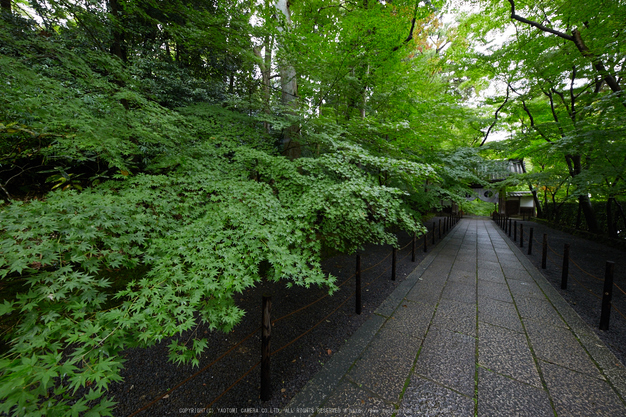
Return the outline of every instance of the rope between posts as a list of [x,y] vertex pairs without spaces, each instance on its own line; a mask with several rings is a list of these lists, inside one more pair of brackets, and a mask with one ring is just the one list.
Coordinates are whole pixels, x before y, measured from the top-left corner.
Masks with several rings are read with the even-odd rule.
[[562,255],[557,252],[548,244],[548,248],[555,254],[561,258],[563,258],[563,255]]
[[157,402],[164,398],[164,397],[177,389],[181,386],[205,371],[211,367],[222,359],[240,345],[258,332],[262,327],[260,326],[251,333],[229,349],[219,357],[201,369],[196,372],[167,391],[158,397],[148,404],[137,410],[127,417],[132,417],[145,410],[149,408]]
[[409,243],[401,248],[400,248],[396,250],[401,251],[403,250],[413,243],[413,242],[412,238],[410,242],[409,240]]
[[[236,385],[246,376],[252,371],[260,364],[261,364],[261,361],[259,361],[255,364],[238,379],[225,390],[216,398],[209,404],[205,407],[204,406],[204,410],[208,409],[224,395],[231,389]],[[197,413],[194,417],[200,416],[200,415],[204,414],[204,411],[200,411],[202,412]]]
[[388,258],[391,254],[391,252],[387,254],[381,261],[376,264],[369,267],[361,270],[361,274],[362,273],[374,268],[379,265]]
[[[129,415],[128,417],[132,417],[147,409],[175,390],[211,367],[259,331],[262,327],[260,326],[212,362],[201,369],[155,399],[150,403]],[[315,325],[287,344],[270,354],[273,355],[287,347],[311,331],[343,306],[347,301],[351,300],[355,293],[353,293],[341,303],[330,313]],[[293,315],[308,308],[329,296],[326,294],[307,305],[300,308],[272,321],[273,324]],[[210,404],[205,408],[208,408],[239,382],[256,367],[261,363],[258,362],[221,394]],[[384,262],[392,253],[388,253],[383,259],[376,264],[362,270],[362,272],[372,269]],[[367,287],[373,283],[389,270],[388,266],[382,273],[365,285]],[[352,274],[339,285],[340,288],[356,275]],[[402,250],[409,246],[413,241],[412,240],[406,245],[398,250]],[[405,259],[410,254],[406,254],[401,260]],[[417,248],[422,246],[422,243]]]
[[567,275],[570,277],[575,281],[583,288],[589,292],[591,294],[596,297],[600,299],[603,298],[599,295],[598,295],[584,285],[572,275]]
[[[568,276],[575,280],[579,285],[585,289],[590,293],[596,297],[601,299],[602,297],[598,295],[591,290],[585,286],[572,275],[568,273]],[[611,303],[611,306],[625,319],[626,319],[626,315],[619,310],[614,303]],[[546,257],[552,262],[557,265],[558,269],[562,269],[560,265],[550,257]],[[614,287],[615,285],[620,291],[626,295],[626,294],[618,285],[614,283]]]
[[[594,278],[599,281],[603,282],[604,280],[588,272],[581,267],[570,257],[567,258],[580,270],[580,271],[593,278]],[[622,294],[626,295],[626,291],[623,290],[618,284],[614,282],[613,284]],[[562,255],[560,255],[556,252],[548,244],[548,246],[552,251],[553,252],[558,255],[562,258]],[[539,244],[543,244],[536,239],[536,238],[532,239],[534,240]]]
[[[291,345],[314,329],[325,321],[332,315],[336,312],[346,303],[352,299],[356,292],[354,292],[342,302],[332,311],[327,315],[310,328],[286,344],[272,352],[270,355],[272,356],[286,348]],[[218,400],[243,379],[247,375],[260,364],[260,361],[247,371],[208,405],[204,409],[209,408]],[[387,268],[371,281],[365,285],[366,287],[370,285],[387,272],[389,268]],[[200,415],[200,413],[196,415]]]
[[581,271],[591,277],[597,279],[595,280],[603,281],[603,280],[588,272],[582,268],[570,257],[569,256],[569,261],[570,261]]

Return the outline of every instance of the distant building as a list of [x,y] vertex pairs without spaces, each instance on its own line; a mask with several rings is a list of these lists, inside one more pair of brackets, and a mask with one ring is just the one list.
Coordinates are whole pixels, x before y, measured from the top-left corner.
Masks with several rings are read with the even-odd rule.
[[516,191],[506,192],[506,187],[499,184],[511,175],[517,174],[521,174],[526,172],[523,160],[519,159],[510,159],[508,160],[486,160],[485,163],[478,168],[476,173],[478,177],[490,183],[487,187],[477,184],[470,186],[471,190],[466,196],[466,200],[471,201],[476,199],[495,204],[494,210],[503,215],[512,216],[520,215],[531,216],[535,216],[535,207],[533,195],[531,191]]
[[[506,195],[505,199],[499,201],[500,213],[509,216],[514,216],[518,215],[527,216],[535,216],[535,208],[534,199],[531,191],[512,191],[510,192],[503,192],[502,195]],[[503,207],[505,211],[501,211]]]

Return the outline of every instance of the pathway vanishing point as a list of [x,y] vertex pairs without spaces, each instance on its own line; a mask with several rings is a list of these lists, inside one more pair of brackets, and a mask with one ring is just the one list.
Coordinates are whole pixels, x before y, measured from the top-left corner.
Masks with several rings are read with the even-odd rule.
[[455,227],[304,388],[282,411],[282,416],[364,416],[439,416],[606,416],[611,417],[626,416],[626,369],[518,249],[491,220],[466,218]]

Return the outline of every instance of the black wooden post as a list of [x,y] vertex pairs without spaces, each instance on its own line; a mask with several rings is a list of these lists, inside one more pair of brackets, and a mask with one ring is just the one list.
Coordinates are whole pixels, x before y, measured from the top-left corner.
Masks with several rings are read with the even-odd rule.
[[266,294],[262,296],[262,350],[261,373],[261,394],[260,396],[262,401],[268,401],[271,397],[270,359],[271,349],[271,296]]
[[442,233],[441,226],[442,228],[441,224],[442,222],[440,218],[439,220],[439,226],[438,230],[439,234],[439,239],[441,239]]
[[530,230],[529,238],[528,251],[528,255],[532,255],[533,236],[533,227],[531,227]]
[[508,220],[508,236],[511,237],[512,221],[512,220],[510,217]]
[[356,279],[356,292],[355,313],[360,315],[362,311],[362,304],[361,273],[361,255],[357,253],[356,258],[356,271],[355,275]]
[[426,252],[427,252],[427,247],[428,235],[428,231],[426,231],[425,235],[424,233],[424,238],[423,247],[424,245],[423,251]]
[[517,241],[517,222],[515,219],[514,224],[513,232],[514,236],[513,240],[516,241]]
[[524,245],[523,230],[523,224],[520,223],[520,246],[522,249]]
[[435,242],[435,235],[436,223],[434,222],[433,221],[432,237],[432,243],[434,246]]
[[567,289],[568,272],[569,266],[569,253],[570,245],[565,243],[564,247],[563,264],[562,270],[562,274],[561,289]]
[[544,233],[543,236],[542,255],[542,263],[541,265],[542,269],[546,269],[547,257],[548,235]]
[[613,286],[614,262],[610,261],[606,261],[605,276],[603,292],[602,305],[601,316],[599,328],[601,330],[608,330],[609,324],[611,305]]
[[392,249],[392,269],[391,280],[395,281],[396,279],[396,274],[397,254],[397,250],[394,246]]
[[416,260],[416,232],[414,232],[412,240],[412,262],[415,262]]

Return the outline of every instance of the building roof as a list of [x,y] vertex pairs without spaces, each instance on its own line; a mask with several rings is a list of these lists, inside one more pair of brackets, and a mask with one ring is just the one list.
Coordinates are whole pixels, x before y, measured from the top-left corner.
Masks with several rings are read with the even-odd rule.
[[513,174],[518,174],[525,173],[525,166],[523,160],[519,159],[511,159],[507,160],[485,160],[479,169],[477,175],[490,182],[496,182],[501,181]]
[[507,197],[523,197],[532,196],[532,192],[530,191],[510,191],[512,192],[507,192]]

